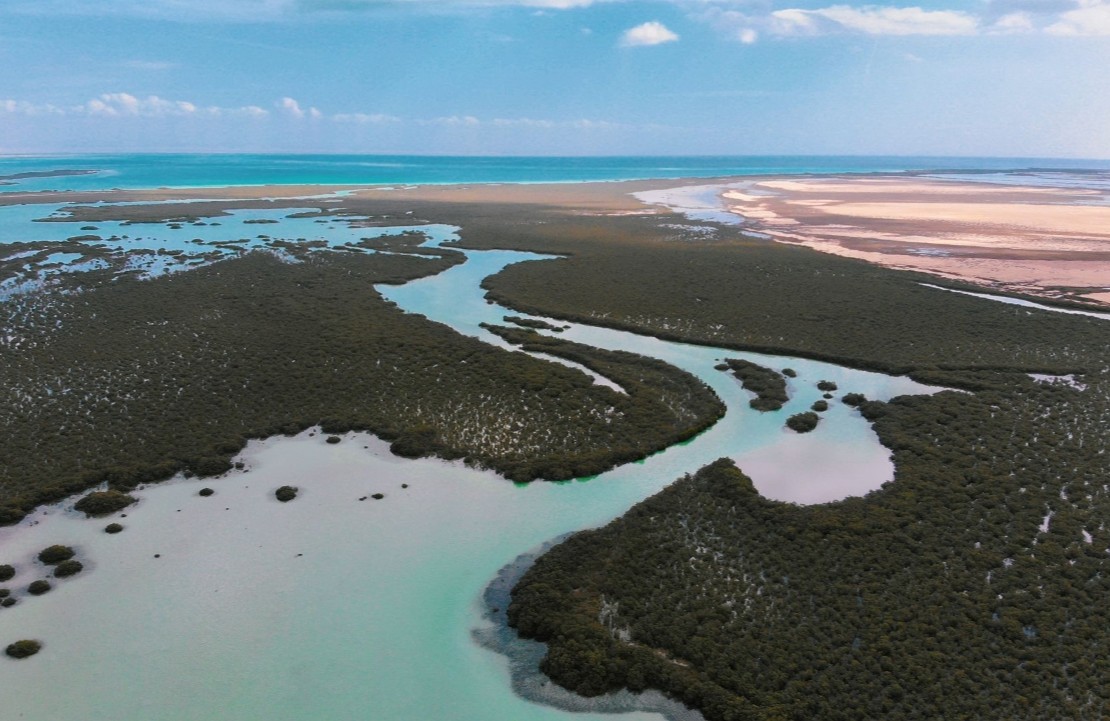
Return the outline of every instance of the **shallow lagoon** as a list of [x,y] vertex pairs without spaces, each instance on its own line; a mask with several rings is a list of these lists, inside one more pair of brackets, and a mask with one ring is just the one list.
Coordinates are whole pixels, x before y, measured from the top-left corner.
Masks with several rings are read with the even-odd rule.
[[[814,383],[824,378],[874,399],[930,390],[911,381],[809,361],[728,352],[573,324],[563,338],[648,354],[696,373],[713,387],[730,408],[724,420],[693,440],[590,480],[516,486],[489,472],[432,459],[409,461],[393,457],[378,440],[352,433],[334,446],[319,434],[252,442],[242,457],[248,469],[220,479],[178,480],[139,491],[140,503],[128,510],[121,535],[103,534],[107,520],[86,520],[63,505],[41,510],[16,528],[0,529],[0,562],[17,563],[18,606],[0,611],[0,642],[31,636],[45,641],[43,652],[25,662],[0,659],[2,687],[21,689],[3,700],[5,716],[48,721],[231,719],[497,720],[594,718],[533,704],[511,693],[507,659],[479,647],[470,632],[485,623],[480,594],[499,569],[518,555],[562,533],[605,523],[682,475],[726,454],[751,467],[758,488],[769,497],[812,502],[864,492],[891,478],[889,455],[860,416],[836,401],[816,431],[801,437],[783,428],[784,419],[821,396]],[[537,258],[527,253],[470,252],[468,261],[437,276],[381,290],[403,308],[452,325],[461,332],[488,339],[478,322],[497,322],[512,311],[485,302],[477,283],[507,263]],[[790,404],[777,413],[760,414],[746,407],[750,396],[732,376],[711,368],[724,355],[795,368]],[[26,597],[21,589],[46,572],[31,560],[38,550],[55,542],[74,545],[87,570],[39,598]],[[301,487],[297,500],[281,505],[271,494],[284,483]],[[783,457],[800,460],[800,470],[775,461]],[[217,490],[210,499],[196,496],[205,485]],[[660,718],[639,712],[622,718]],[[358,500],[380,491],[386,498]]]

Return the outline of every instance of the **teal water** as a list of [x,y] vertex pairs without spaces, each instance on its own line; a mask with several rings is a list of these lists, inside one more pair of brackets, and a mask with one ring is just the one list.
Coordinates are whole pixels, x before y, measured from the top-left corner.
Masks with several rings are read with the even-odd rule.
[[[0,700],[3,717],[40,721],[174,721],[220,719],[271,721],[545,721],[611,718],[597,713],[574,714],[529,702],[513,693],[507,659],[476,644],[470,633],[486,623],[481,592],[503,565],[554,536],[607,522],[680,476],[724,455],[759,469],[761,453],[807,459],[804,474],[783,463],[753,474],[761,493],[789,501],[829,500],[875,488],[891,478],[889,455],[860,416],[836,402],[816,431],[801,437],[783,428],[783,420],[817,398],[816,380],[827,379],[872,398],[934,391],[911,381],[804,360],[727,352],[575,324],[563,337],[658,357],[701,376],[729,406],[725,418],[693,440],[584,482],[512,484],[491,473],[433,459],[410,461],[391,456],[383,442],[349,433],[339,445],[327,445],[319,434],[252,442],[242,456],[247,468],[221,479],[179,479],[139,491],[141,502],[128,510],[123,534],[104,535],[105,520],[85,520],[65,503],[42,509],[15,528],[0,529],[0,561],[16,564],[16,607],[0,610],[0,643],[31,636],[45,641],[43,652],[23,662],[0,659],[0,689],[19,689]],[[555,262],[522,252],[468,252],[468,261],[436,276],[380,290],[405,309],[451,325],[462,333],[485,337],[477,322],[499,320],[508,310],[485,302],[479,280],[514,261]],[[747,407],[750,396],[732,377],[711,368],[724,354],[797,369],[788,406],[778,413],[760,414]],[[46,571],[33,560],[34,552],[55,542],[74,545],[87,570],[39,598],[28,597],[23,588]],[[272,490],[285,483],[301,487],[300,497],[287,505],[272,499]],[[660,716],[639,711],[620,718],[643,721]],[[205,485],[217,490],[211,499],[195,495]],[[376,491],[387,494],[383,500],[358,500]]]
[[1084,170],[1109,170],[1110,160],[1034,158],[888,157],[840,156],[546,157],[466,157],[426,156],[177,154],[171,155],[116,154],[112,155],[0,156],[0,175],[58,170],[94,170],[91,175],[23,179],[10,186],[0,186],[0,191],[87,190],[287,184],[416,184],[498,182],[554,182],[776,174],[882,172],[944,170],[1005,170],[1046,168]]

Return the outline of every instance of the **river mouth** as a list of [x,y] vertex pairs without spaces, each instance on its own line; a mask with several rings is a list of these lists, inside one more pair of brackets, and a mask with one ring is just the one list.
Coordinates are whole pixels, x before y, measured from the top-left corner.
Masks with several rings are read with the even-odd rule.
[[[744,460],[808,448],[802,467],[830,457],[833,445],[853,451],[856,476],[870,474],[867,487],[846,489],[836,477],[809,475],[810,483],[796,488],[768,474],[753,478],[763,494],[786,501],[823,502],[872,490],[891,478],[890,456],[858,413],[834,400],[824,422],[805,438],[783,428],[784,419],[820,398],[819,379],[874,399],[935,391],[912,381],[815,362],[679,344],[580,324],[570,326],[560,337],[604,348],[630,350],[661,359],[701,377],[729,407],[725,419],[690,441],[588,480],[516,486],[491,473],[436,459],[401,460],[376,438],[351,432],[332,445],[318,432],[252,442],[238,459],[246,468],[219,479],[178,479],[138,491],[140,502],[117,520],[126,527],[118,536],[102,533],[106,521],[87,520],[64,503],[41,509],[16,527],[0,530],[1,562],[16,563],[12,588],[22,588],[41,571],[30,558],[47,544],[64,543],[75,546],[88,569],[39,599],[19,594],[17,606],[0,611],[2,637],[43,637],[45,648],[33,661],[4,663],[0,674],[24,692],[4,702],[6,713],[31,719],[348,719],[566,719],[567,710],[536,704],[511,692],[509,661],[472,642],[471,630],[488,626],[483,596],[489,581],[521,552],[569,532],[603,524],[681,476],[723,456]],[[496,342],[479,324],[501,323],[510,310],[486,302],[480,281],[508,264],[544,257],[508,251],[466,251],[467,262],[434,276],[379,290],[403,309],[448,324],[460,333]],[[741,357],[775,368],[792,367],[791,399],[781,412],[761,414],[747,407],[751,395],[714,366],[723,357]],[[288,484],[302,489],[296,500],[283,505],[272,498],[273,488]],[[589,711],[584,718],[601,718],[618,707]],[[205,486],[217,492],[208,498],[197,495]],[[633,718],[660,718],[642,709]]]

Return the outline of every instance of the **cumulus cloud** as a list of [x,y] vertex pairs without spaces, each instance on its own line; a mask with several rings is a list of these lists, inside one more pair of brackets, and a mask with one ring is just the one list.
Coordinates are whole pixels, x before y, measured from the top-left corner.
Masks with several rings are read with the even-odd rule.
[[1028,12],[1018,11],[1003,15],[993,22],[989,29],[991,33],[1000,34],[1008,34],[1034,32],[1035,25],[1031,16]]
[[77,105],[39,104],[12,99],[0,100],[0,113],[33,116],[51,115],[58,116],[79,116],[103,118],[149,118],[237,116],[258,118],[269,116],[268,110],[252,105],[236,107],[201,106],[187,100],[171,100],[152,95],[141,97],[125,92],[103,93]]
[[749,27],[739,28],[736,34],[736,39],[745,44],[752,44],[756,42],[759,36],[757,31],[754,29]]
[[623,47],[651,46],[673,42],[679,40],[679,36],[658,21],[650,21],[629,29],[623,33],[620,43]]
[[213,114],[211,109],[201,109],[192,102],[179,100],[169,100],[153,95],[142,98],[123,92],[106,93],[86,102],[82,107],[85,113],[96,116],[151,117],[186,116],[201,113]]
[[783,35],[814,35],[835,32],[853,32],[871,35],[972,35],[978,31],[979,23],[977,18],[963,11],[938,10],[934,11],[925,10],[919,7],[897,7],[875,6],[853,7],[846,4],[811,10],[793,8],[771,12],[771,27],[774,32]]
[[1082,0],[1078,8],[1061,13],[1057,21],[1049,25],[1046,29],[1047,33],[1060,36],[1110,36],[1110,3],[1102,0]]
[[65,109],[49,104],[37,104],[26,101],[22,101],[11,99],[0,99],[0,113],[5,114],[12,114],[30,116],[57,115],[65,115]]

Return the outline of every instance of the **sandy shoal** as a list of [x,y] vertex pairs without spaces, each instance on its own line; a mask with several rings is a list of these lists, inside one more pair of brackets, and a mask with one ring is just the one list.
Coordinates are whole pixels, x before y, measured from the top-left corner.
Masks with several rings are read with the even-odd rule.
[[897,268],[921,271],[995,288],[1051,297],[1110,303],[1110,194],[1091,188],[1054,188],[999,185],[908,176],[884,177],[833,176],[821,178],[792,179],[770,178],[748,180],[721,194],[729,209],[743,217],[746,226],[784,242],[804,245],[820,251]]

